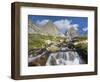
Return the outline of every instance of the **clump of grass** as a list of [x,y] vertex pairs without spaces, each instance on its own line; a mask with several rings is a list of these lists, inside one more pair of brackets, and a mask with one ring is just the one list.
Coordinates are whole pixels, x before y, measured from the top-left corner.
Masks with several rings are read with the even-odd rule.
[[28,49],[35,48],[40,48],[44,46],[45,44],[46,39],[47,40],[51,40],[52,41],[57,42],[61,39],[64,39],[62,37],[58,37],[47,35],[33,34],[28,34]]

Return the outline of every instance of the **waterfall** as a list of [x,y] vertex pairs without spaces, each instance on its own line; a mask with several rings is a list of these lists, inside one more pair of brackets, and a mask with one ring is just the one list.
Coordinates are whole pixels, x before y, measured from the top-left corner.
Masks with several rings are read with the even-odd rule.
[[46,63],[46,65],[72,65],[81,64],[80,61],[81,63],[81,58],[80,58],[78,53],[75,51],[67,51],[65,52],[61,52],[51,53]]

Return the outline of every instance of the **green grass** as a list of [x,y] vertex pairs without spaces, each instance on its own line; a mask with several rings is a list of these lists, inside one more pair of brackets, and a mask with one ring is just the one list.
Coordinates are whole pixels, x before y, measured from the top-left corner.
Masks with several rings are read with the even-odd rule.
[[49,36],[51,35],[45,36],[47,35],[34,34],[28,34],[28,49],[35,48],[40,48],[45,45],[45,41],[48,40],[54,41],[57,42],[61,39],[65,39],[61,37]]
[[76,40],[77,42],[85,40],[87,40],[87,36],[85,34],[84,36],[80,36],[76,38]]
[[77,44],[79,45],[75,45],[75,47],[83,50],[87,51],[87,49],[88,45],[86,44]]
[[[75,48],[83,50],[84,54],[88,53],[87,52],[88,44],[79,44],[75,45]],[[76,39],[77,42],[85,40],[87,40],[87,36],[81,36]]]

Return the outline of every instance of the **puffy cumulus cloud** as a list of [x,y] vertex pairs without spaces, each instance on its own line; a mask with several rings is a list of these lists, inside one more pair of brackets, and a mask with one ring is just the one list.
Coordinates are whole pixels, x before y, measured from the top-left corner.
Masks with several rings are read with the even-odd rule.
[[79,25],[77,24],[73,24],[72,27],[76,29],[74,30],[78,30]]
[[42,21],[38,20],[37,19],[36,23],[38,26],[42,26],[46,24],[49,20],[50,19],[43,19],[45,20],[40,20]]
[[84,32],[85,32],[89,29],[86,27],[82,29]]
[[[66,30],[71,28],[72,27],[76,29],[74,30],[78,30],[79,25],[77,24],[71,24],[72,20],[64,19],[60,19],[62,20],[57,20],[52,23],[55,24],[58,28],[60,30],[65,30],[66,32]],[[49,19],[43,19],[45,20],[40,20],[42,21],[38,20],[37,19],[36,23],[38,26],[42,26],[46,24],[46,23],[50,21]]]
[[70,20],[65,19],[64,21],[63,19],[61,20],[55,21],[54,24],[60,29],[65,29],[66,30],[71,28],[72,27],[76,29],[74,30],[78,30],[79,25],[77,24],[71,24],[72,21]]
[[64,20],[65,19],[59,20],[58,20],[53,23],[60,29],[65,28],[65,29],[70,28],[71,21],[66,19]]

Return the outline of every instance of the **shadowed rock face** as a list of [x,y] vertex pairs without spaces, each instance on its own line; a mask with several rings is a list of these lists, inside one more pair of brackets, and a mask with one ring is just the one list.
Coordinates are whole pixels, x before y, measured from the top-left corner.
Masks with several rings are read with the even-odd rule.
[[80,36],[79,35],[77,31],[77,29],[76,31],[74,27],[72,27],[68,29],[65,33],[65,34],[68,38],[70,41],[76,37]]

